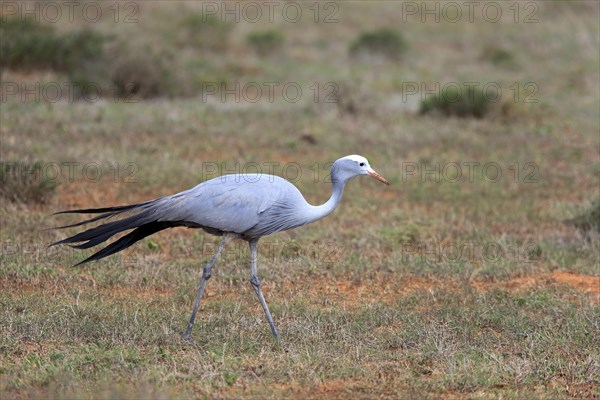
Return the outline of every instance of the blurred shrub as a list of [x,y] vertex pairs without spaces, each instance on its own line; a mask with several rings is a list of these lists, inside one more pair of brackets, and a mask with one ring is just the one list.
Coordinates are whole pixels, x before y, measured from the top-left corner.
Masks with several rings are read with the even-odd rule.
[[[84,29],[63,34],[57,33],[53,26],[37,23],[33,19],[11,18],[0,18],[1,48],[0,67],[22,70],[50,69],[65,75],[71,85],[75,98],[93,98],[104,97],[148,98],[164,96],[177,96],[195,93],[194,83],[190,84],[189,76],[180,76],[176,79],[166,63],[171,59],[150,48],[129,41],[118,43],[110,36],[88,29]],[[230,25],[221,23],[214,17],[208,18],[203,22],[202,16],[193,15],[188,18],[188,27],[195,26],[202,43],[212,43],[214,39],[221,47],[224,30],[217,28]],[[201,27],[197,26],[194,21],[199,22]]]
[[44,170],[42,162],[37,162],[30,164],[19,162],[6,162],[0,161],[0,196],[10,201],[28,203],[44,203],[48,202],[54,193],[57,186],[57,182],[49,178]]
[[103,48],[105,41],[105,36],[98,32],[88,29],[84,29],[63,35],[59,38],[61,43],[59,52],[55,61],[55,68],[69,73],[73,73],[84,64],[94,62],[102,59],[103,55]]
[[148,98],[173,95],[178,94],[178,88],[172,86],[169,72],[160,56],[148,51],[134,51],[125,46],[118,49],[110,65],[110,80],[118,96],[130,98]]
[[324,99],[335,104],[339,113],[354,116],[365,115],[369,115],[373,116],[378,108],[378,102],[375,96],[370,89],[346,81],[342,81],[332,86],[324,87],[323,93]]
[[1,39],[0,43],[1,65],[10,68],[33,69],[39,69],[54,68],[58,53],[60,53],[61,45],[60,41],[52,26],[42,25],[37,23],[31,19],[9,18],[0,18],[0,35]]
[[13,18],[0,18],[0,50],[1,58],[0,65],[16,69],[53,69],[57,71],[70,73],[75,71],[82,64],[101,57],[104,43],[104,36],[97,32],[87,29],[63,35],[57,34],[52,26],[40,24],[31,19]]
[[420,109],[420,113],[423,114],[434,112],[447,116],[468,117],[482,118],[489,112],[492,101],[486,97],[481,89],[473,86],[461,87],[452,85],[445,87],[441,92],[432,97],[428,97],[421,102]]
[[122,43],[112,43],[101,57],[90,62],[83,63],[69,75],[75,88],[85,88],[89,86],[92,92],[99,90],[104,97],[120,97],[130,101],[134,99],[147,99],[157,97],[170,97],[182,95],[189,84],[185,79],[174,83],[173,75],[167,65],[167,60],[171,58],[150,48],[126,42]]
[[516,65],[515,57],[512,52],[503,48],[495,47],[485,48],[481,57],[481,58],[497,66],[502,67],[512,67]]
[[284,36],[280,31],[274,30],[267,30],[263,31],[251,32],[247,37],[247,41],[259,56],[267,56],[279,53],[282,49],[284,44]]
[[486,119],[491,119],[501,123],[510,125],[518,121],[521,122],[528,122],[538,126],[543,125],[548,111],[548,107],[542,104],[529,104],[521,102],[517,102],[507,96],[496,103],[489,111],[486,115]]
[[233,28],[232,23],[222,21],[217,17],[213,15],[208,15],[195,13],[186,16],[183,21],[182,25],[186,35],[185,44],[190,45],[194,47],[215,50],[223,50],[227,48],[229,36]]
[[380,232],[381,236],[392,246],[399,244],[415,244],[420,242],[420,233],[419,228],[415,225],[410,223],[402,226],[397,226],[381,227]]
[[407,48],[406,42],[400,32],[386,28],[361,34],[350,46],[349,51],[351,55],[360,55],[362,54],[377,55],[393,60],[399,60]]
[[573,225],[583,232],[587,234],[594,232],[596,233],[600,233],[600,197],[593,200],[591,205],[588,209],[583,211],[581,214],[569,221]]

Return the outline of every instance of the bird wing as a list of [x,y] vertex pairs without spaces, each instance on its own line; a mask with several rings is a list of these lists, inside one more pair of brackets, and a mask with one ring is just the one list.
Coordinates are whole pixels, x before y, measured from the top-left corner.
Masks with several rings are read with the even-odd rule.
[[248,231],[260,222],[261,214],[278,202],[283,192],[283,185],[290,183],[280,178],[276,179],[268,175],[226,175],[202,183],[191,189],[178,195],[174,195],[171,204],[179,204],[173,211],[164,217],[170,220],[179,220],[188,221],[206,227],[226,232],[232,232],[242,234]]

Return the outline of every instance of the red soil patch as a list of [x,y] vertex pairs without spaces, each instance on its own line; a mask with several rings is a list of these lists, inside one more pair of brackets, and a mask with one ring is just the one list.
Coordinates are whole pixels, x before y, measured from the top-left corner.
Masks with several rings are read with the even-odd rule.
[[323,381],[316,389],[313,394],[316,398],[339,399],[346,399],[350,397],[354,391],[360,384],[360,382],[343,380],[339,379]]
[[561,285],[567,285],[576,290],[591,294],[597,302],[600,297],[600,277],[587,275],[581,275],[573,273],[557,271],[550,273],[513,278],[503,282],[496,282],[474,281],[470,283],[479,291],[486,291],[499,288],[511,291],[518,291],[531,289],[537,287],[560,284]]
[[551,275],[557,282],[566,284],[577,290],[585,292],[589,292],[596,296],[596,297],[600,296],[600,277],[595,276],[581,275],[566,272],[554,271]]

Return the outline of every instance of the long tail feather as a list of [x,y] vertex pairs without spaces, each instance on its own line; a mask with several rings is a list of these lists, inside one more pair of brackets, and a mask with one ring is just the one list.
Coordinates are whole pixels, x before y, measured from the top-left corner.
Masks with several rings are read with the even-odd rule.
[[[62,229],[74,227],[83,225],[97,221],[102,219],[109,218],[118,214],[117,213],[109,212],[108,212],[95,217],[90,219],[85,220],[80,222],[62,226],[50,228],[48,229]],[[57,214],[52,214],[55,215]]]
[[161,230],[177,226],[200,227],[196,224],[187,221],[170,219],[175,215],[169,213],[177,203],[172,200],[177,197],[161,198],[137,204],[114,207],[62,211],[55,214],[84,213],[101,214],[92,218],[76,223],[54,229],[59,229],[79,226],[106,219],[123,215],[129,216],[113,221],[107,222],[53,243],[49,246],[68,244],[75,249],[87,249],[98,245],[108,240],[112,237],[122,232],[133,230],[76,265],[79,265],[103,258],[125,249],[140,240]]
[[120,220],[106,223],[79,233],[75,235],[51,244],[50,246],[87,241],[94,242],[92,246],[100,243],[106,240],[112,236],[126,230],[132,229],[140,226],[152,221],[152,216],[150,216],[145,212]]
[[80,209],[59,211],[51,215],[69,214],[80,213],[92,213],[90,214],[99,213],[104,213],[111,212],[109,213],[119,212],[119,213],[139,207],[143,207],[160,199],[152,200],[140,203],[128,205],[100,208]]
[[[133,231],[82,261],[75,265],[76,266],[100,259],[116,253],[129,247],[138,241],[157,232],[174,226],[178,226],[179,224],[175,222],[151,222],[139,227]],[[92,247],[85,245],[88,247],[73,246],[77,248],[83,248]]]
[[94,214],[101,214],[101,215],[72,224],[51,228],[49,229],[64,229],[83,225],[116,216],[129,211],[133,211],[136,209],[142,209],[161,199],[160,197],[158,199],[130,205],[112,207],[68,210],[53,213],[52,215],[69,214],[81,214],[85,213]]

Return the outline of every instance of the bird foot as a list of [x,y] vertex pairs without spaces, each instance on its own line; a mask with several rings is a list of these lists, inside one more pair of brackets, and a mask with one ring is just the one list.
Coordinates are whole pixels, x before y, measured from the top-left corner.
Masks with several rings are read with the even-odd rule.
[[183,340],[187,342],[191,342],[191,333],[193,325],[188,325],[188,326],[182,336]]

